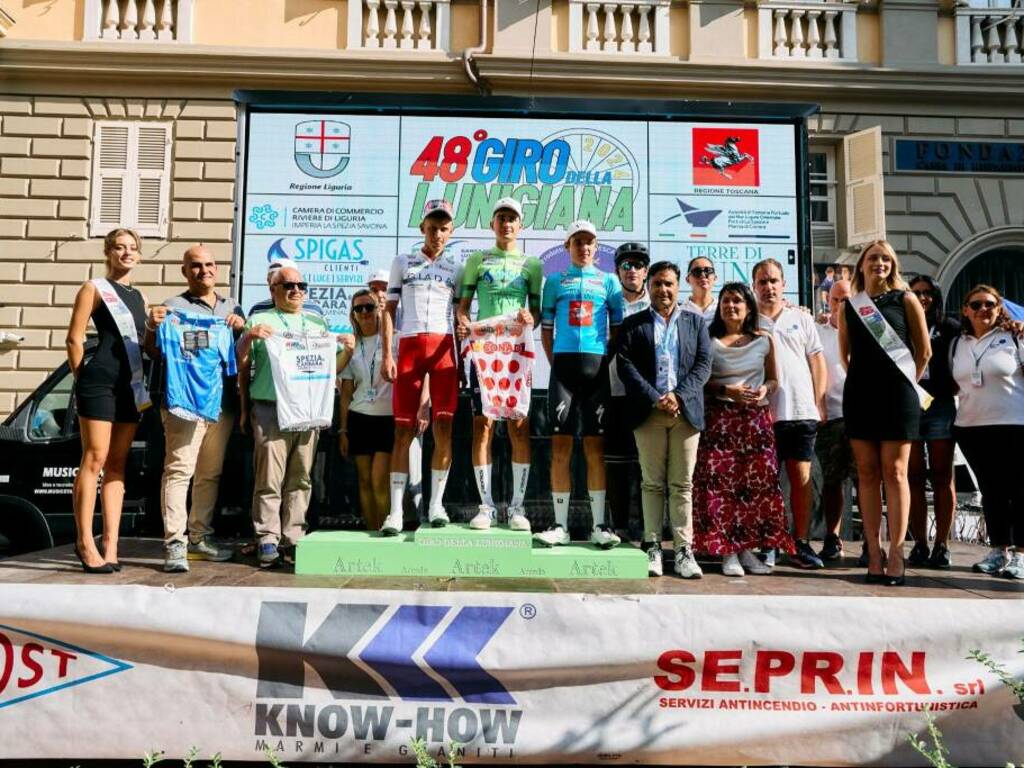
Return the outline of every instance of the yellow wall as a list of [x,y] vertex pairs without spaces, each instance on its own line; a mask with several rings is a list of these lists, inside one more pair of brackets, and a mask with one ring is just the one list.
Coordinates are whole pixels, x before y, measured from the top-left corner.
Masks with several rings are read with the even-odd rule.
[[551,4],[551,51],[556,52],[567,52],[569,48],[569,3],[564,0],[554,0]]
[[211,2],[202,0],[193,4],[193,44],[312,49],[345,49],[347,33],[347,5],[340,0],[259,0],[258,4],[250,0],[215,0]]
[[[474,2],[457,4],[453,2],[451,6],[452,41],[451,46],[452,52],[460,53],[467,48],[477,46],[480,41],[480,5]],[[493,23],[493,2],[488,9],[489,20]],[[489,29],[493,34],[493,26],[489,24]]]
[[16,22],[8,32],[8,38],[14,40],[50,40],[69,41],[82,39],[82,19],[84,11],[84,0],[8,0],[4,4],[4,9]]
[[690,18],[688,9],[684,6],[670,7],[670,52],[672,56],[685,60],[689,57],[690,45]]
[[955,65],[956,61],[955,42],[955,22],[954,18],[945,16],[940,16],[938,20],[938,59],[940,64],[945,65]]
[[744,22],[745,54],[748,59],[759,59],[759,29],[758,8],[744,8]]
[[880,29],[879,18],[877,14],[858,12],[856,16],[858,59],[859,63],[876,64],[881,64]]

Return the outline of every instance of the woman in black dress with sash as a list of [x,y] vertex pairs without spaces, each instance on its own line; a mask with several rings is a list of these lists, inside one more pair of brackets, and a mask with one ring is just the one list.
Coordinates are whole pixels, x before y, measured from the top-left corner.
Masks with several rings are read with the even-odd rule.
[[[76,296],[66,340],[69,365],[75,378],[76,400],[82,446],[82,460],[74,484],[73,501],[77,534],[75,551],[86,573],[109,573],[120,569],[117,553],[119,526],[124,493],[125,465],[140,417],[140,409],[149,404],[143,381],[133,381],[133,359],[141,365],[141,348],[145,333],[163,319],[166,307],[154,307],[148,320],[145,296],[130,283],[131,272],[141,259],[141,239],[133,230],[116,228],[105,237],[106,277],[85,282]],[[100,492],[103,518],[102,554],[97,547],[92,534],[97,484],[101,470],[103,474]],[[91,319],[97,331],[98,343],[91,358],[86,362],[84,346],[88,324]],[[121,315],[123,327],[119,326],[115,313]]]
[[[903,543],[908,527],[910,499],[908,468],[911,442],[919,437],[921,405],[915,388],[868,330],[850,299],[839,321],[840,358],[847,368],[843,407],[844,418],[858,470],[858,502],[861,509],[869,559],[867,581],[896,586],[904,583]],[[890,244],[884,240],[871,243],[864,248],[855,269],[853,288],[855,293],[864,292],[913,356],[917,379],[922,375],[931,353],[926,320],[920,303],[901,278],[897,255]],[[884,571],[880,537],[883,484],[887,505],[890,541],[888,563]]]

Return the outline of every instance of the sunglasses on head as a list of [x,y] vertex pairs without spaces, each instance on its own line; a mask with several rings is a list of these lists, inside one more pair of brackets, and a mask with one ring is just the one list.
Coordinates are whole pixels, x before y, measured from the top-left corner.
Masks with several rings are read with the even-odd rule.
[[989,300],[975,300],[968,303],[968,307],[973,311],[978,311],[982,309],[992,309],[998,306],[996,302]]
[[287,291],[297,290],[302,292],[306,292],[308,288],[308,282],[300,282],[288,281],[277,284],[282,287]]
[[377,307],[376,303],[364,303],[352,306],[352,311],[356,313],[371,313],[376,311]]
[[690,275],[696,278],[709,277],[715,275],[715,269],[712,267],[693,267],[690,271]]
[[638,271],[644,269],[646,265],[642,262],[638,261],[626,260],[620,263],[619,267],[624,270],[628,271],[632,270],[636,270]]

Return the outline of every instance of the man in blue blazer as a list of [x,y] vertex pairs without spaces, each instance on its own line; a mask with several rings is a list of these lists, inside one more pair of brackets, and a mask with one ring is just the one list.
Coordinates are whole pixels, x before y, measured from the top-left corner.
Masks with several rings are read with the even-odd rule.
[[647,275],[651,307],[626,319],[620,329],[616,344],[619,374],[626,391],[626,422],[634,430],[642,475],[642,504],[644,523],[644,542],[648,544],[649,576],[662,576],[661,531],[667,490],[677,575],[683,578],[701,578],[702,572],[692,553],[692,480],[700,432],[704,427],[703,389],[711,374],[711,342],[703,317],[680,308],[678,301],[681,271],[674,262],[662,261],[651,266]]

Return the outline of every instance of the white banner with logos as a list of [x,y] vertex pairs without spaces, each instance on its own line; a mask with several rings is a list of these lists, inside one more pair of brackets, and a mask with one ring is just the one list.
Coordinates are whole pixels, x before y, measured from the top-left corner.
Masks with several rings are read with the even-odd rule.
[[[754,262],[773,257],[784,265],[787,297],[797,301],[799,240],[795,125],[744,121],[712,122],[627,119],[502,118],[461,114],[444,116],[328,112],[297,114],[253,111],[249,116],[243,208],[240,299],[245,309],[267,296],[266,269],[270,261],[286,257],[297,261],[310,285],[308,298],[323,307],[333,330],[348,330],[348,299],[375,271],[388,269],[395,254],[420,247],[419,218],[426,200],[443,197],[453,204],[456,229],[449,246],[463,255],[494,244],[489,225],[493,203],[511,195],[523,204],[523,226],[518,245],[525,253],[541,258],[547,275],[565,268],[569,260],[563,243],[569,223],[580,218],[591,220],[599,231],[598,267],[611,272],[615,246],[632,240],[648,243],[653,260],[670,259],[684,266],[694,257],[711,258],[721,281],[748,280]],[[540,385],[547,386],[546,361],[542,361]]]
[[727,765],[922,765],[906,738],[922,731],[931,707],[957,765],[999,765],[1024,759],[1024,707],[980,664],[965,657],[981,648],[1019,680],[1024,674],[1024,602],[1011,600],[463,593],[264,588],[175,588],[10,584],[0,588],[0,758],[134,759],[153,749],[181,758],[191,747],[232,760],[259,759],[268,747],[286,762],[406,762],[416,736],[437,756],[458,744],[459,763],[633,763]]

